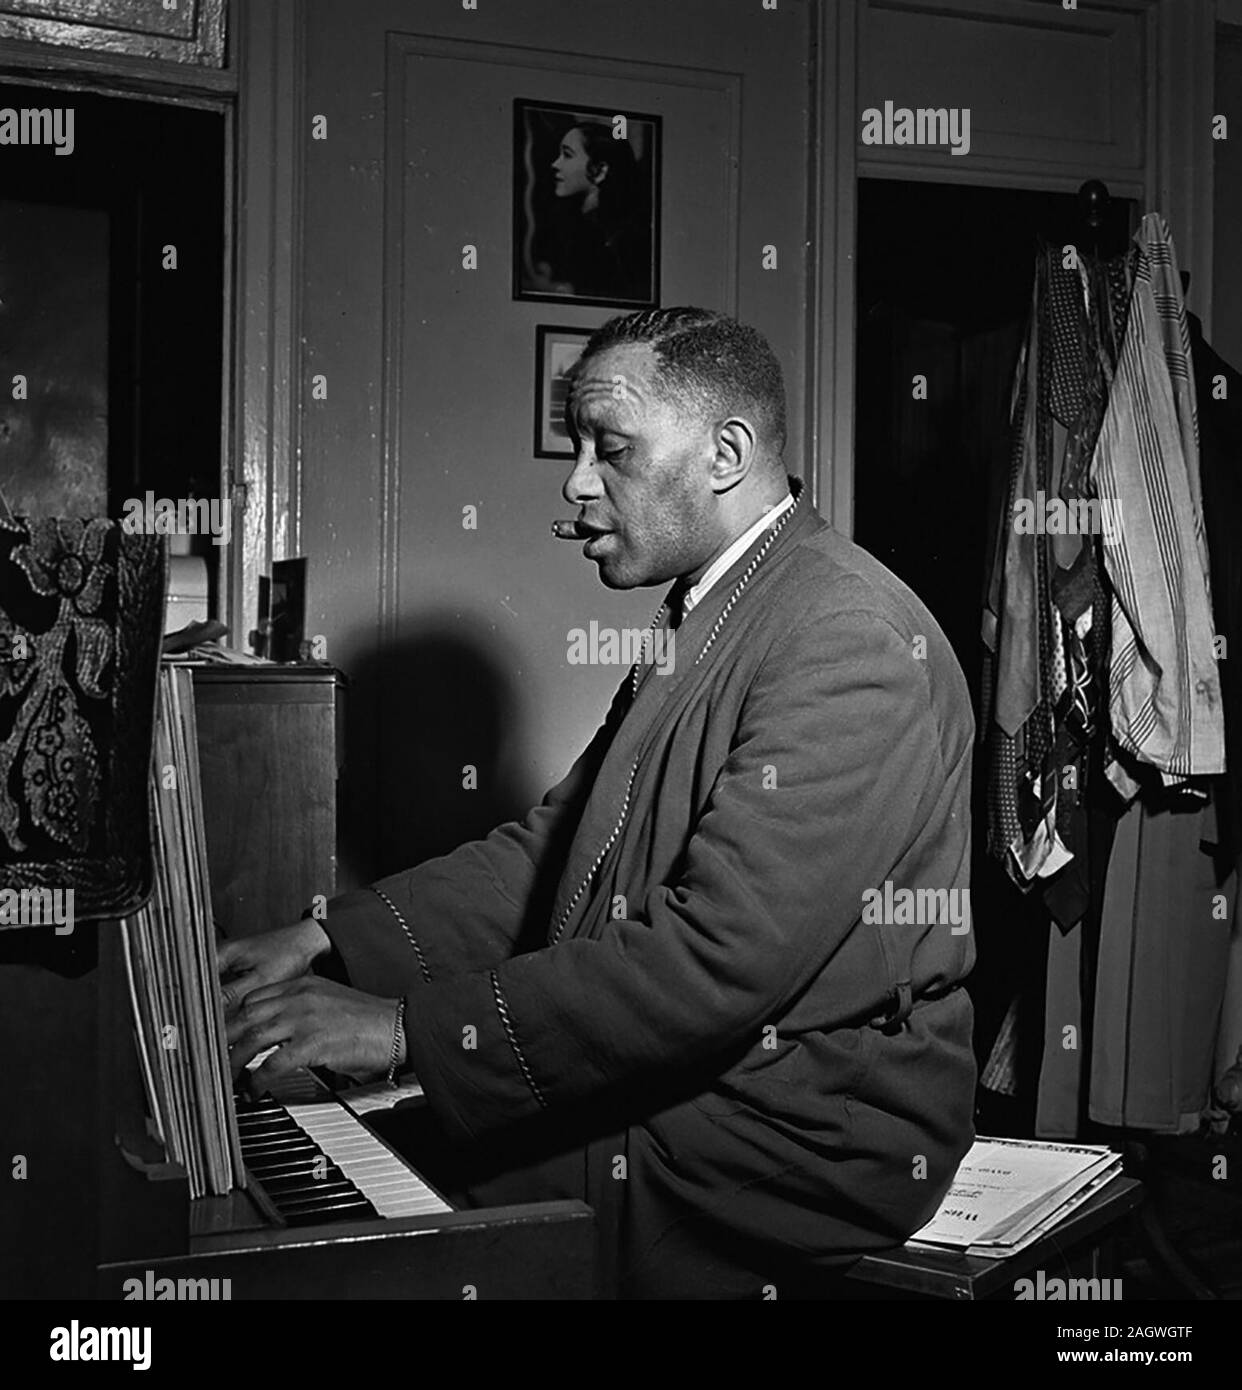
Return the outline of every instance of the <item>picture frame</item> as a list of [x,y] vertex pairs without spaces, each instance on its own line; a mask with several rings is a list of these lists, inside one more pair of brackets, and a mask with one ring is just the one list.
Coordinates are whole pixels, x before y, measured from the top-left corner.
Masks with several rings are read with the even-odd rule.
[[660,116],[517,98],[514,102],[513,238],[513,297],[518,300],[579,304],[634,310],[655,307],[659,304],[662,123]]
[[114,0],[6,0],[0,13],[0,39],[67,48],[80,52],[149,60],[158,59],[195,67],[224,69],[228,10],[225,0],[184,0],[174,5],[154,3],[134,5]]
[[537,325],[536,330],[535,374],[534,457],[549,459],[573,459],[573,446],[563,419],[567,390],[565,374],[578,359],[593,330],[561,325]]

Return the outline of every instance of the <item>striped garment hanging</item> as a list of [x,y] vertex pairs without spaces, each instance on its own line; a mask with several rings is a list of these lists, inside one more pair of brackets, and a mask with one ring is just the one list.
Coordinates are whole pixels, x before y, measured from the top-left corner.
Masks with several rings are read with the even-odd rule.
[[[1121,520],[1116,541],[1103,547],[1106,571],[1113,588],[1110,717],[1112,736],[1119,750],[1159,770],[1166,785],[1224,771],[1224,738],[1219,676],[1214,651],[1208,563],[1199,475],[1198,432],[1188,330],[1173,241],[1164,218],[1149,212],[1136,235],[1139,254],[1127,328],[1090,473],[1098,496],[1114,498]],[[1138,793],[1138,783],[1114,760],[1107,771],[1111,781],[1127,799]]]

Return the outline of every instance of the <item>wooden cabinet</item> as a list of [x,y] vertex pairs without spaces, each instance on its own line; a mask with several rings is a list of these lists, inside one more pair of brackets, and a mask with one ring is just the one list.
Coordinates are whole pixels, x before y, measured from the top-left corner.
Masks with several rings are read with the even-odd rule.
[[337,846],[337,780],[342,763],[345,678],[332,668],[308,666],[236,667],[196,667],[194,683],[203,804],[214,917],[228,936],[243,936],[295,921],[319,894],[330,898],[336,890]]

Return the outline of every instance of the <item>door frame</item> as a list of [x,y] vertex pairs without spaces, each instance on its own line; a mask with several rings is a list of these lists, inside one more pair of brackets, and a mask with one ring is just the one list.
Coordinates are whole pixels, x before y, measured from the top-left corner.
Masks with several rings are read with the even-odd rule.
[[[945,18],[984,20],[1025,15],[1033,22],[1047,22],[1048,9],[1040,0],[859,0],[827,7],[817,6],[813,33],[810,160],[808,175],[807,415],[808,469],[813,501],[838,531],[853,534],[854,491],[857,181],[863,176],[1075,191],[1083,180],[1082,167],[1029,158],[990,157],[985,168],[959,167],[968,161],[870,158],[858,143],[857,86],[868,10],[923,9]],[[1182,268],[1191,271],[1192,297],[1207,334],[1212,334],[1213,170],[1209,130],[1213,101],[1212,84],[1195,78],[1215,70],[1215,0],[1081,0],[1079,7],[1129,15],[1143,26],[1144,71],[1141,76],[1145,123],[1141,171],[1101,167],[1097,173],[1117,194],[1165,211],[1174,235]]]
[[229,541],[216,550],[218,615],[228,624],[235,640],[238,632],[232,621],[236,607],[239,522],[244,526],[235,470],[237,433],[233,426],[236,369],[237,169],[237,117],[234,72],[167,61],[145,60],[104,53],[55,49],[10,39],[0,41],[0,79],[28,86],[208,111],[224,117],[223,260],[221,322],[220,498],[231,506]]

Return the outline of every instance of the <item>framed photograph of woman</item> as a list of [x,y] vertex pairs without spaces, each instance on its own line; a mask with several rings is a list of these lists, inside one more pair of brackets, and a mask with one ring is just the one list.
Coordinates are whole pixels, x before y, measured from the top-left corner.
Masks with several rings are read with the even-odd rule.
[[569,459],[575,455],[564,417],[568,394],[568,372],[577,361],[592,331],[557,325],[536,325],[536,376],[534,442],[534,455],[539,458]]
[[514,299],[574,303],[631,309],[657,306],[659,302],[660,117],[517,99],[515,103],[514,216]]

